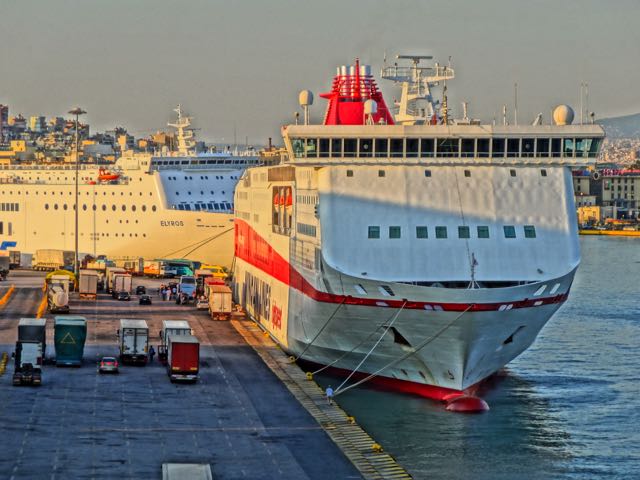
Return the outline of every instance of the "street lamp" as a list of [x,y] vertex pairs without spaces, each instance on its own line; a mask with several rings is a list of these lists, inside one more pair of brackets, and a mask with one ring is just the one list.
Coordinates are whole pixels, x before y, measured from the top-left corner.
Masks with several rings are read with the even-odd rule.
[[79,194],[78,187],[79,159],[79,133],[78,128],[79,120],[79,116],[88,113],[79,107],[77,107],[67,113],[75,115],[75,247],[74,268],[74,272],[76,276],[76,281],[78,281],[79,275],[79,263],[78,259],[79,253],[79,211],[78,198]]

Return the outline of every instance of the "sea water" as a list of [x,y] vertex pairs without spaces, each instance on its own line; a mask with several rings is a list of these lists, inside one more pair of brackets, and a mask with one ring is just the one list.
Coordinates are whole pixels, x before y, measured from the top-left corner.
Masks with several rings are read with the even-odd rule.
[[[490,406],[490,412],[472,415],[446,412],[443,404],[411,395],[398,394],[373,388],[356,388],[337,398],[339,404],[417,479],[529,479],[640,478],[640,238],[615,238],[581,237],[582,258],[569,299],[544,328],[532,347],[512,362],[488,384],[483,396]],[[324,376],[317,379],[323,385],[337,382],[335,378]]]

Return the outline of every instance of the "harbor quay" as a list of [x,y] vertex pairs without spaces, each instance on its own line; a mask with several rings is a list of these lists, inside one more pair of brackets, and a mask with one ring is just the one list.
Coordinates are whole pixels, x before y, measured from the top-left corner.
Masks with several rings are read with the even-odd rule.
[[[245,322],[240,315],[230,321],[214,321],[204,312],[163,300],[155,293],[161,281],[139,278],[133,283],[146,286],[153,299],[153,305],[139,305],[136,295],[128,302],[118,301],[105,294],[99,294],[97,300],[70,299],[71,314],[87,318],[87,335],[82,367],[64,368],[54,366],[53,321],[47,314],[47,362],[43,368],[41,386],[12,387],[13,366],[11,356],[14,351],[19,318],[35,317],[42,300],[43,274],[29,271],[15,271],[0,289],[1,297],[9,290],[9,283],[15,287],[0,309],[0,352],[7,352],[9,359],[4,373],[0,378],[0,426],[6,437],[0,453],[0,477],[9,479],[58,478],[161,478],[163,463],[209,464],[213,478],[287,479],[362,478],[385,478],[373,469],[358,469],[318,422],[273,372],[232,324]],[[97,367],[100,357],[118,355],[117,329],[121,318],[144,319],[149,326],[149,343],[157,348],[162,320],[187,320],[201,345],[199,380],[194,384],[172,384],[163,366],[155,359],[144,367],[122,366],[118,375],[98,374]],[[310,401],[311,407],[335,418],[337,407]]]

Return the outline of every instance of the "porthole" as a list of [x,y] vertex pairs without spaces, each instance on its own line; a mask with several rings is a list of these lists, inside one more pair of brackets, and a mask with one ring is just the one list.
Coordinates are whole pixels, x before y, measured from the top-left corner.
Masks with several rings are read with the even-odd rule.
[[83,204],[83,211],[86,211],[87,209],[87,205],[85,204]]
[[117,208],[116,205],[112,205],[112,211],[116,211]]
[[54,204],[54,210],[58,210],[58,204],[56,204],[58,203]]
[[68,208],[67,204],[63,204],[63,210],[65,210],[65,212]]
[[143,212],[147,211],[146,210],[146,206],[144,205],[141,207]]
[[105,211],[106,211],[107,208],[106,205],[103,204],[102,206],[102,210]]
[[49,208],[49,204],[45,204],[45,210],[48,210]]
[[154,213],[157,209],[155,205],[153,207],[152,205],[152,210]]
[[135,212],[136,210],[136,206],[135,205],[131,207],[131,210]]
[[121,207],[123,212],[126,211],[126,205],[122,205],[122,207]]

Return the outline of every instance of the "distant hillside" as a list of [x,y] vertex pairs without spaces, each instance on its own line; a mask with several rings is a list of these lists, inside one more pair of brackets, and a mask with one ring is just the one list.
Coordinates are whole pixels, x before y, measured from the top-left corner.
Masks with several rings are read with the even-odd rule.
[[624,116],[608,118],[597,120],[597,123],[601,124],[605,130],[608,137],[611,138],[640,138],[640,113]]

